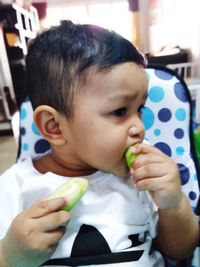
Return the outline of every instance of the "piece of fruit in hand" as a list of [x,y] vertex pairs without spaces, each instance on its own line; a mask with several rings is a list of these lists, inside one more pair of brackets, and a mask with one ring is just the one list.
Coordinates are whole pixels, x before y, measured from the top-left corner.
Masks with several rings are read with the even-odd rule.
[[75,204],[79,201],[82,196],[83,196],[87,189],[89,184],[87,179],[83,178],[72,178],[56,189],[48,198],[49,200],[61,197],[65,197],[66,201],[67,199],[67,204],[64,208],[64,210],[69,211],[73,208]]
[[137,154],[136,154],[132,152],[131,151],[134,146],[130,146],[125,152],[125,158],[127,166],[130,168],[132,167],[133,163],[135,160],[140,154],[141,153]]

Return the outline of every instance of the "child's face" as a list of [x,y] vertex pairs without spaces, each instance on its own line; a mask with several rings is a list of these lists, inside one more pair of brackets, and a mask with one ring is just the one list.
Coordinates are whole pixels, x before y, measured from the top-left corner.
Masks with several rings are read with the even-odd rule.
[[68,123],[68,148],[70,152],[70,159],[71,163],[76,165],[80,168],[91,170],[98,169],[118,175],[123,176],[128,176],[128,171],[124,159],[124,153],[128,146],[135,144],[142,141],[144,136],[144,127],[141,118],[141,108],[146,100],[147,90],[147,82],[145,72],[143,68],[133,63],[124,63],[114,67],[113,69],[107,72],[96,73],[95,71],[91,71],[90,75],[90,79],[85,86],[80,94],[76,97],[74,109],[74,117]]

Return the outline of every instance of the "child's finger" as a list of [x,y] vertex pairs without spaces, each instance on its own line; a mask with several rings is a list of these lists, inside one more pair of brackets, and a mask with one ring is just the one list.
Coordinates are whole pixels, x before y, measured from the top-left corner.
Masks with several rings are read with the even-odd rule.
[[159,165],[164,163],[165,165],[167,161],[166,160],[164,156],[153,153],[150,153],[152,154],[140,154],[135,160],[133,164],[134,169],[135,169],[139,168],[143,166],[147,166],[147,168],[149,164],[154,164],[154,163],[158,165],[159,163]]
[[26,210],[26,213],[29,218],[33,218],[34,219],[42,217],[48,214],[53,212],[58,211],[65,207],[66,203],[67,205],[65,198],[61,197],[62,198],[58,198],[50,200],[43,200],[38,202],[30,208]]
[[138,182],[140,180],[152,178],[156,178],[164,176],[166,174],[165,169],[161,167],[161,165],[159,166],[155,163],[156,164],[152,163],[153,164],[144,165],[140,166],[142,167],[134,168],[134,182]]
[[39,230],[43,232],[46,232],[54,230],[61,226],[66,226],[70,219],[70,214],[64,210],[62,210],[48,214],[47,215],[40,218],[39,221]]
[[62,226],[60,227],[58,227],[58,228],[51,231],[47,232],[44,234],[44,238],[47,238],[48,242],[51,245],[49,246],[56,245],[57,245],[60,240],[64,235],[66,231],[66,227]]
[[60,240],[64,235],[67,227],[61,226],[49,232],[39,232],[41,233],[33,232],[32,230],[31,234],[28,239],[29,241],[30,242],[26,244],[26,248],[27,247],[32,250],[36,250],[36,248],[39,252],[43,251],[46,255],[52,254],[52,253],[56,248]]
[[148,144],[143,143],[139,143],[141,144],[138,144],[132,147],[131,149],[132,153],[139,154],[144,154],[153,153],[162,154],[164,153],[157,148]]
[[145,190],[152,191],[152,192],[159,191],[163,188],[162,187],[163,182],[162,177],[155,177],[151,178],[145,178],[143,179],[135,180],[135,184],[138,190],[143,190],[141,191]]

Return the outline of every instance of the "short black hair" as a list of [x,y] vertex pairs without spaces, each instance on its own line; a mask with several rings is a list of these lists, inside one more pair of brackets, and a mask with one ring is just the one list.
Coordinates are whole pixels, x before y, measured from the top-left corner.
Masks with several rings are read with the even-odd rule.
[[32,103],[34,109],[40,105],[48,105],[69,117],[73,112],[73,100],[78,88],[80,89],[81,85],[85,84],[88,71],[91,67],[95,66],[98,71],[106,71],[121,63],[132,62],[145,67],[145,60],[142,54],[136,48],[133,44],[115,32],[107,30],[98,26],[86,24],[74,24],[70,21],[61,21],[60,25],[52,27],[39,35],[31,42],[28,49],[28,53],[26,57],[26,81],[27,93]]

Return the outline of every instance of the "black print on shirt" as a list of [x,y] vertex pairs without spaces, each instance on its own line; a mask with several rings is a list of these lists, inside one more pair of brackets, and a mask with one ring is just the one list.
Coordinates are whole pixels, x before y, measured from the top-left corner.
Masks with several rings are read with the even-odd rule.
[[[66,266],[78,266],[91,265],[106,264],[128,262],[134,261],[138,261],[141,257],[144,251],[142,250],[131,251],[117,252],[112,252],[106,240],[100,232],[94,226],[83,224],[80,229],[74,241],[73,248],[72,246],[71,256],[68,258],[55,259],[51,259],[46,262],[41,266],[46,265],[53,266],[51,265]],[[129,247],[135,247],[143,243],[139,239],[139,235],[129,235],[129,239],[132,241],[132,245]]]

